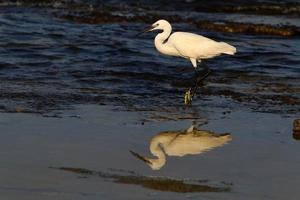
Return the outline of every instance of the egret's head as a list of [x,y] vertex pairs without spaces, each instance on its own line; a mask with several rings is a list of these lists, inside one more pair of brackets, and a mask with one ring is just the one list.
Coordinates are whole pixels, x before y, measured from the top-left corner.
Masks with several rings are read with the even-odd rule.
[[162,20],[159,20],[152,24],[151,26],[140,33],[138,35],[143,33],[148,32],[155,30],[169,30],[171,33],[171,26],[169,22],[165,20],[161,19]]
[[165,165],[166,160],[164,159],[153,159],[147,158],[135,152],[131,151],[130,152],[131,154],[140,160],[147,164],[150,168],[154,170],[158,170],[163,166]]
[[155,23],[153,23],[151,27],[152,27],[152,29],[148,31],[159,30],[163,30],[171,28],[171,26],[169,22],[165,20],[160,20],[156,21]]

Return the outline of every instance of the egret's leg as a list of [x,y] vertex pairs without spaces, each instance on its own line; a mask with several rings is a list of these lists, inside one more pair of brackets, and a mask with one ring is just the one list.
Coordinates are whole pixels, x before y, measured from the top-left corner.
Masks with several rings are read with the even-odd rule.
[[197,68],[197,60],[193,58],[190,58],[190,60],[192,64],[195,69]]
[[211,71],[206,65],[205,68],[201,73],[201,75],[199,75],[199,74],[196,70],[195,68],[196,79],[195,77],[195,83],[193,87],[189,88],[190,89],[186,92],[185,97],[185,104],[187,105],[191,104],[192,100],[196,93],[200,83],[203,82],[204,79],[208,77],[211,72]]
[[203,71],[205,71],[203,75],[196,78],[195,85],[191,90],[191,95],[190,93],[191,99],[192,99],[196,93],[197,90],[200,82],[201,82],[206,78],[208,77],[211,72],[212,71],[208,68],[207,68]]
[[191,92],[192,88],[190,87],[185,93],[184,100],[184,104],[187,105],[191,104],[192,99],[191,96]]
[[176,141],[174,140],[178,138],[177,137],[181,135],[185,135],[188,134],[193,133],[194,129],[195,130],[197,129],[193,126],[195,125],[193,123],[188,129],[182,132],[176,134],[174,138],[172,138],[172,140],[168,143],[169,145],[174,141]]
[[194,70],[195,80],[198,78],[199,74],[198,70],[195,68]]
[[[195,78],[197,82],[201,81],[197,79],[199,79],[198,75],[199,77],[199,72],[197,70],[197,62],[200,63],[201,63],[201,60],[193,59],[195,58],[190,58],[190,60],[195,70],[194,73],[195,71]],[[201,80],[203,80],[207,77],[206,72],[202,78],[201,76]],[[209,69],[207,68],[209,67],[205,66],[205,70]]]
[[[191,104],[192,98],[192,93],[193,93],[192,91],[193,87],[191,87],[185,92],[184,101],[185,105],[187,105]],[[196,69],[197,67],[197,60],[193,58],[190,58],[190,60],[195,70],[194,69],[195,75],[195,80],[197,81],[198,74]]]
[[196,79],[196,84],[195,85],[201,82],[206,78],[208,77],[208,76],[211,72],[211,71],[207,66],[205,69],[200,72],[202,73],[196,72],[197,76],[198,75]]
[[[205,64],[205,68],[201,73],[201,75],[197,70],[197,60],[192,58],[190,58],[190,60],[192,64],[195,69],[195,82],[193,87],[191,87],[186,91],[184,99],[186,105],[191,104],[192,100],[192,99],[194,96],[195,95],[200,83],[203,82],[204,79],[208,77],[211,72],[211,71]],[[198,60],[199,64],[201,61],[202,60]]]
[[[196,80],[199,84],[199,82],[204,80],[210,73],[211,72],[207,65],[204,63],[201,64],[205,67],[204,68],[200,73],[198,72],[196,72],[197,76]],[[198,60],[198,63],[201,63],[201,60]],[[200,75],[201,73],[201,77],[197,77]]]

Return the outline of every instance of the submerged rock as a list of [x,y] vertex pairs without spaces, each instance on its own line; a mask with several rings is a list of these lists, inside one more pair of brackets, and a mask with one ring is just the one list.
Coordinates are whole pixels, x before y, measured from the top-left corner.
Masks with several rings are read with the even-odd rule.
[[130,15],[120,14],[126,11],[120,10],[113,10],[103,9],[101,10],[85,11],[73,12],[69,12],[61,14],[56,14],[57,17],[80,23],[94,24],[109,23],[152,23],[158,19],[165,19],[174,23],[185,23],[193,25],[199,29],[210,30],[221,32],[240,33],[256,35],[273,35],[285,37],[300,37],[300,32],[299,27],[294,26],[290,25],[271,25],[263,24],[245,23],[226,21],[220,21],[198,20],[187,18],[177,15],[167,15],[160,13],[142,13],[136,12]]
[[243,23],[233,22],[224,22],[220,23],[208,21],[199,21],[195,23],[197,27],[204,29],[211,30],[213,30],[223,32],[240,33],[253,34],[268,35],[289,36],[298,36],[300,35],[300,31],[296,27],[284,25],[279,26],[260,24]]

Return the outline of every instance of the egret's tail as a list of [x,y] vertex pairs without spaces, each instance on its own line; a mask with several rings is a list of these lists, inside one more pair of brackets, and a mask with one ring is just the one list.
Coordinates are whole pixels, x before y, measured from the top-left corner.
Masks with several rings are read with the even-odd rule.
[[234,55],[236,53],[236,49],[235,47],[228,44],[224,42],[219,42],[221,53],[227,54],[230,55]]

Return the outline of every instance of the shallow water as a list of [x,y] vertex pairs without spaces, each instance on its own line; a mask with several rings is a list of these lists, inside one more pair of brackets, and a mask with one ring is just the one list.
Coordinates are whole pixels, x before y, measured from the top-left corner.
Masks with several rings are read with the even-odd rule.
[[[210,112],[208,124],[196,127],[218,133],[231,133],[232,141],[225,145],[197,155],[175,156],[167,156],[165,165],[159,170],[153,170],[145,163],[133,156],[128,150],[132,150],[145,156],[154,158],[149,151],[149,144],[152,138],[164,131],[182,131],[186,129],[192,124],[193,120],[141,123],[140,119],[145,117],[147,112],[134,113],[130,112],[115,112],[109,107],[81,106],[76,110],[65,112],[62,118],[44,118],[37,115],[20,113],[14,114],[0,114],[0,121],[1,134],[0,149],[2,159],[0,169],[1,178],[0,183],[1,197],[7,199],[30,199],[34,198],[45,199],[61,198],[68,199],[97,199],[101,198],[116,199],[158,199],[259,199],[283,199],[288,197],[292,200],[298,199],[300,194],[298,189],[299,179],[298,171],[300,164],[298,153],[300,149],[299,141],[292,139],[292,118],[282,117],[276,114],[264,113],[255,113],[242,110],[228,114],[224,117],[221,109]],[[12,126],[12,122],[17,121],[18,125]]]
[[[299,142],[293,138],[292,123],[295,118],[299,118],[300,108],[300,43],[299,4],[295,1],[233,1],[212,1],[205,5],[195,1],[175,1],[171,4],[167,1],[91,1],[62,2],[52,1],[5,1],[0,4],[0,126],[1,133],[0,146],[1,157],[0,168],[0,197],[7,199],[51,199],[55,198],[72,199],[196,199],[284,199],[299,199]],[[219,41],[225,41],[237,47],[238,53],[234,56],[223,56],[202,62],[214,72],[205,80],[191,106],[183,106],[183,93],[193,82],[194,71],[188,60],[160,55],[153,46],[154,32],[136,38],[136,33],[159,18],[166,18],[172,22],[174,31],[188,31],[204,35]],[[166,161],[161,169],[154,171],[145,163],[129,152],[135,151],[141,156],[154,158],[149,151],[151,139],[163,132],[184,133],[193,123],[196,128],[219,134],[230,133],[233,139],[227,144],[196,155],[177,156],[166,154]]]
[[[89,12],[84,5],[54,8],[48,5],[36,8],[26,4],[22,6],[2,6],[0,17],[1,25],[0,54],[0,74],[1,84],[0,109],[6,112],[30,112],[45,113],[67,109],[72,105],[86,103],[120,105],[130,110],[146,109],[151,110],[167,109],[169,111],[182,106],[184,90],[192,83],[193,70],[188,60],[160,55],[153,46],[154,35],[150,33],[138,38],[134,35],[149,23],[142,23],[141,20],[149,21],[151,17],[127,19],[123,22],[117,22],[110,18],[104,23],[89,23],[88,17],[85,23],[65,19],[63,15],[75,15],[83,18],[87,15],[76,10],[82,10]],[[242,33],[226,33],[198,28],[178,19],[173,29],[195,32],[218,40],[227,42],[237,47],[238,51],[237,55],[232,57],[226,56],[204,61],[214,72],[205,82],[205,86],[199,91],[198,99],[194,101],[194,105],[214,105],[214,100],[227,104],[227,98],[232,99],[231,103],[234,107],[246,104],[251,109],[262,111],[293,113],[299,111],[300,76],[299,55],[300,41],[298,37],[273,36]],[[234,21],[236,14],[230,14],[211,13],[207,15],[202,12],[198,12],[201,16],[201,20],[218,20],[226,15],[226,20]],[[144,12],[153,13],[152,9],[145,11],[135,11],[129,2],[127,6],[112,7],[113,13],[123,13],[131,9],[132,14],[138,16]],[[157,16],[165,17],[171,14],[179,16],[190,10],[189,6],[181,11],[155,11]],[[276,15],[272,17],[289,24],[296,16]],[[250,21],[255,18],[266,19],[260,15],[245,15],[245,20],[238,15],[237,20]],[[102,19],[100,15],[90,13],[91,18]],[[100,6],[99,10],[106,9]]]

